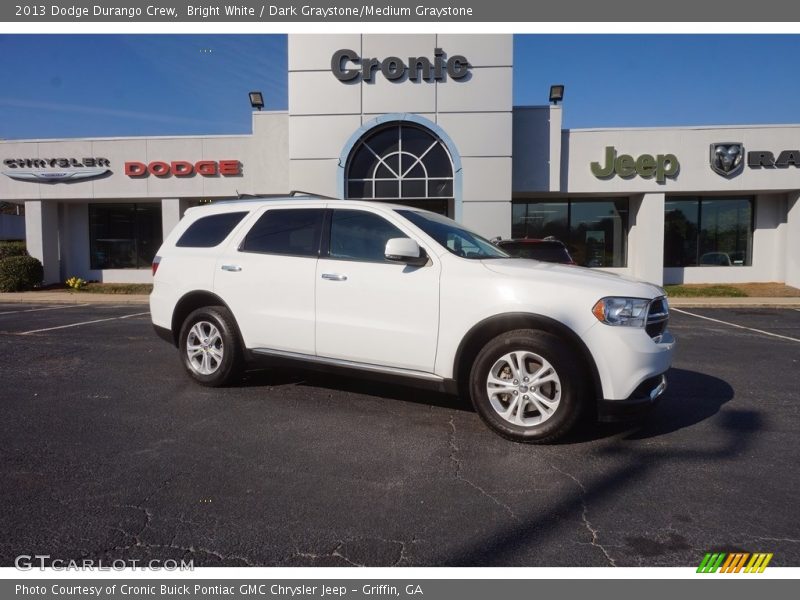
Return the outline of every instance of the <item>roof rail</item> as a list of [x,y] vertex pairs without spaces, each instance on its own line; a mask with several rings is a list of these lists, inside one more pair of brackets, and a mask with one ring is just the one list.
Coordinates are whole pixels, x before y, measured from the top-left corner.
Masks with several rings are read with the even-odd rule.
[[333,200],[340,200],[337,198],[325,195],[307,192],[300,190],[293,190],[287,195],[268,195],[264,196],[255,194],[243,193],[237,193],[237,198],[232,198],[216,200],[212,203],[217,205],[224,204],[247,202],[258,202],[272,200],[284,200],[290,197],[294,198],[302,196]]
[[334,200],[338,200],[339,198],[334,197],[312,192],[308,192],[301,190],[291,190],[288,195],[292,197],[299,196],[308,196],[327,199]]

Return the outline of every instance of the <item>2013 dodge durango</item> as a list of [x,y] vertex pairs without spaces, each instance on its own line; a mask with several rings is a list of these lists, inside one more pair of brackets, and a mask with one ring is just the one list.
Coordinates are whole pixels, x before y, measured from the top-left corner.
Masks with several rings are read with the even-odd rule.
[[407,206],[309,197],[222,202],[190,209],[159,250],[153,264],[154,288],[149,301],[155,330],[178,348],[185,371],[200,385],[219,386],[234,383],[248,364],[292,362],[321,369],[342,369],[365,376],[395,378],[468,397],[485,423],[502,436],[519,442],[548,443],[565,435],[585,409],[596,410],[601,418],[615,417],[651,405],[664,391],[675,342],[667,328],[669,308],[663,290],[656,285],[580,267],[513,258],[487,240],[444,216]]

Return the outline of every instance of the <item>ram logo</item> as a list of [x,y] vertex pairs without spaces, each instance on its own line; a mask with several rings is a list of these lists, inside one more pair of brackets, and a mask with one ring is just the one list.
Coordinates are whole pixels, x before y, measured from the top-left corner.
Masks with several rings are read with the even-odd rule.
[[744,147],[742,143],[734,143],[726,142],[724,143],[715,143],[710,145],[710,165],[713,171],[724,177],[731,177],[739,173],[743,169],[744,163]]

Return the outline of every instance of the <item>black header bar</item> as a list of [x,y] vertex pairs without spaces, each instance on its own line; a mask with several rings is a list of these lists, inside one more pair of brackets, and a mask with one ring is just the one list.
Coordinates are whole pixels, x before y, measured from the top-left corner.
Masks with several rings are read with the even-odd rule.
[[589,0],[561,0],[557,2],[540,2],[520,0],[453,0],[446,2],[431,0],[368,2],[361,0],[327,0],[286,1],[270,3],[259,0],[242,0],[229,2],[207,1],[155,0],[151,2],[135,0],[63,0],[40,2],[13,1],[0,3],[0,22],[194,22],[296,22],[300,23],[337,22],[360,22],[369,23],[392,22],[629,22],[736,22],[740,23],[800,21],[800,3],[783,0],[763,0],[756,2],[745,0],[666,0],[644,3],[640,0],[611,0],[604,2]]

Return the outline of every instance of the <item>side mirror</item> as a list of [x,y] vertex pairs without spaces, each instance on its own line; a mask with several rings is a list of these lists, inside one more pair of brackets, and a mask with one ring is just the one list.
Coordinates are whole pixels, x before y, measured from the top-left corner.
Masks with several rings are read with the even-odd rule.
[[385,258],[390,261],[403,263],[411,265],[420,266],[426,264],[428,259],[427,255],[417,242],[409,238],[392,238],[387,241],[385,249]]

